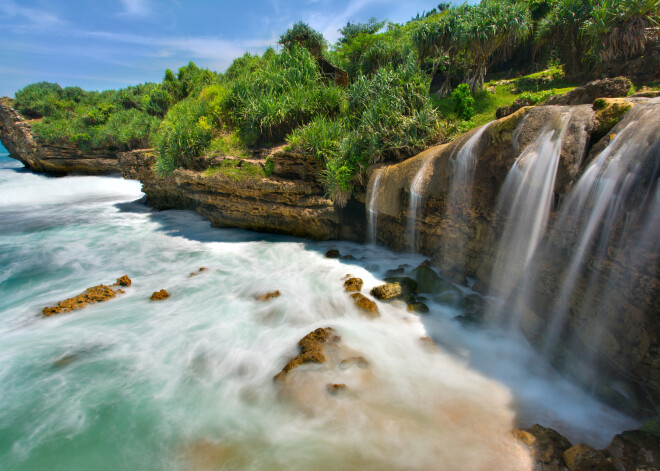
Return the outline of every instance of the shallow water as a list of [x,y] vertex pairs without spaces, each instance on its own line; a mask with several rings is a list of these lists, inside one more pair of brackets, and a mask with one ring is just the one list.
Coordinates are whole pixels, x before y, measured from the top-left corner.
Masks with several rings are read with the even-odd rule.
[[[552,372],[524,341],[493,330],[469,330],[452,319],[461,312],[429,301],[431,313],[423,317],[409,314],[402,303],[379,304],[382,317],[371,321],[359,313],[343,290],[343,278],[349,273],[364,280],[363,294],[382,281],[385,271],[405,263],[413,269],[423,258],[345,242],[318,242],[232,230],[214,229],[196,213],[181,211],[152,212],[141,201],[140,183],[105,177],[48,178],[24,171],[19,163],[0,155],[0,424],[0,462],[3,470],[109,470],[306,469],[443,470],[530,469],[528,457],[509,437],[509,429],[538,422],[596,446],[605,446],[613,434],[638,424],[596,402]],[[338,358],[361,354],[369,363],[367,368],[300,367],[280,387],[271,379],[297,351],[296,342],[314,328],[333,326],[342,338]],[[109,284],[126,273],[134,283],[118,298],[46,320],[38,316],[42,308],[99,283]],[[331,247],[356,257],[357,261],[327,259],[322,255]],[[327,383],[346,383],[349,393],[336,396],[326,394]],[[164,288],[172,295],[159,303],[148,300],[152,292]],[[264,304],[254,296],[278,289],[282,295]],[[429,334],[439,344],[434,351],[418,339]],[[202,266],[208,270],[189,278]]]

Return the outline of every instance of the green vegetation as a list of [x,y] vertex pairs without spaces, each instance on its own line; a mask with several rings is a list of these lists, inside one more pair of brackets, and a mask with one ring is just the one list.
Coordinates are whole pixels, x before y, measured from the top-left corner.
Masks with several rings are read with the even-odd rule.
[[[239,159],[224,159],[220,165],[209,167],[203,172],[203,176],[210,177],[217,175],[223,175],[237,181],[253,180],[254,181],[268,175],[267,170],[258,165]],[[270,169],[270,173],[272,173],[272,169]]]
[[[450,140],[460,133],[493,120],[497,109],[515,102],[536,105],[575,86],[582,75],[604,61],[623,59],[639,55],[660,24],[660,0],[481,0],[479,4],[453,6],[444,2],[401,25],[374,18],[365,23],[346,23],[336,44],[330,46],[323,35],[301,21],[279,37],[280,50],[268,49],[261,55],[246,54],[236,59],[223,75],[199,68],[192,62],[175,72],[167,70],[161,83],[147,83],[119,90],[95,92],[43,82],[32,84],[16,93],[14,106],[33,122],[35,133],[49,144],[73,144],[81,149],[106,148],[121,150],[153,146],[157,153],[157,169],[163,176],[179,168],[192,168],[201,156],[230,158],[206,171],[207,176],[221,173],[235,179],[253,179],[271,175],[275,166],[269,158],[260,165],[248,161],[255,147],[287,142],[291,149],[317,157],[324,165],[323,175],[326,191],[339,206],[345,204],[357,185],[363,185],[367,167],[381,161],[400,161],[435,143]],[[519,77],[504,80],[515,70]]]

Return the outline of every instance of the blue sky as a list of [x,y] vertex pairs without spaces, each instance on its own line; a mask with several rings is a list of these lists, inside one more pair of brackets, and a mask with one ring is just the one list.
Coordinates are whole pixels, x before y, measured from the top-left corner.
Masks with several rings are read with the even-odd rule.
[[64,86],[78,85],[86,89],[120,88],[146,81],[161,81],[166,67],[174,70],[192,60],[198,65],[223,72],[233,59],[247,51],[260,52],[270,45],[276,44],[280,34],[298,20],[305,21],[321,32],[333,43],[338,37],[337,30],[350,21],[367,21],[371,16],[398,22],[406,21],[419,12],[432,8],[438,1],[408,0],[269,0],[246,1],[122,0],[54,1],[50,0],[0,0],[0,96],[12,96],[17,90],[30,83],[45,80],[59,83]]

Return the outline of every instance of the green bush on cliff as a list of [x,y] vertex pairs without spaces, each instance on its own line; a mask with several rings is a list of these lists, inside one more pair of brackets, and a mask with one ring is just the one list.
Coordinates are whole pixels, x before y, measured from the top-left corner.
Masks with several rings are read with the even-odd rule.
[[53,114],[61,107],[62,89],[59,84],[46,82],[40,82],[31,84],[15,93],[14,107],[18,110],[25,116],[29,118],[38,118]]

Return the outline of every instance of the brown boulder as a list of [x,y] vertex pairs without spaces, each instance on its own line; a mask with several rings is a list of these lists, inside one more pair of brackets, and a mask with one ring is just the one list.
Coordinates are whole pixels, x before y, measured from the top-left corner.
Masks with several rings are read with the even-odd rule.
[[509,106],[505,106],[499,107],[496,111],[496,118],[499,119],[503,118],[512,114],[524,107],[533,105],[529,99],[518,98]]
[[376,303],[360,293],[355,293],[351,295],[357,307],[364,313],[373,318],[379,317],[379,312]]
[[593,81],[572,90],[564,94],[551,97],[546,103],[546,105],[572,105],[591,104],[598,98],[610,98],[625,97],[633,84],[626,78],[618,77]]
[[348,390],[346,384],[329,384],[326,386],[327,392],[331,395],[336,395],[347,392]]
[[337,344],[340,340],[340,338],[335,330],[329,326],[325,328],[319,328],[303,337],[298,343],[300,350],[299,354],[288,362],[280,372],[274,378],[275,381],[283,381],[289,371],[305,363],[323,363],[327,360],[324,351],[325,347],[330,344]]
[[360,292],[363,285],[363,280],[359,278],[354,277],[347,279],[344,283],[344,287],[346,292]]
[[387,300],[395,298],[402,296],[403,292],[402,287],[400,283],[385,283],[387,284],[377,286],[372,289],[370,293],[373,296],[377,299],[382,300]]
[[126,287],[131,286],[132,282],[130,278],[126,275],[123,276],[117,279],[115,285],[124,286]]
[[269,300],[280,296],[281,294],[279,290],[274,291],[259,295],[255,298],[259,301],[264,302]]
[[192,272],[187,276],[191,277],[196,276],[201,273],[207,270],[207,268],[205,267],[200,267],[197,272]]
[[527,429],[514,429],[513,432],[514,437],[527,446],[531,453],[532,458],[535,465],[534,469],[552,471],[563,471],[567,470],[563,457],[563,453],[571,447],[571,443],[564,437],[554,430],[536,424]]
[[604,453],[585,444],[580,443],[564,451],[563,456],[564,460],[570,471],[616,471],[613,465],[607,459]]
[[151,296],[149,300],[163,300],[169,297],[170,296],[168,292],[164,289],[160,289],[162,290],[154,292]]
[[328,258],[338,259],[341,255],[339,251],[335,249],[330,249],[325,253],[325,257]]

